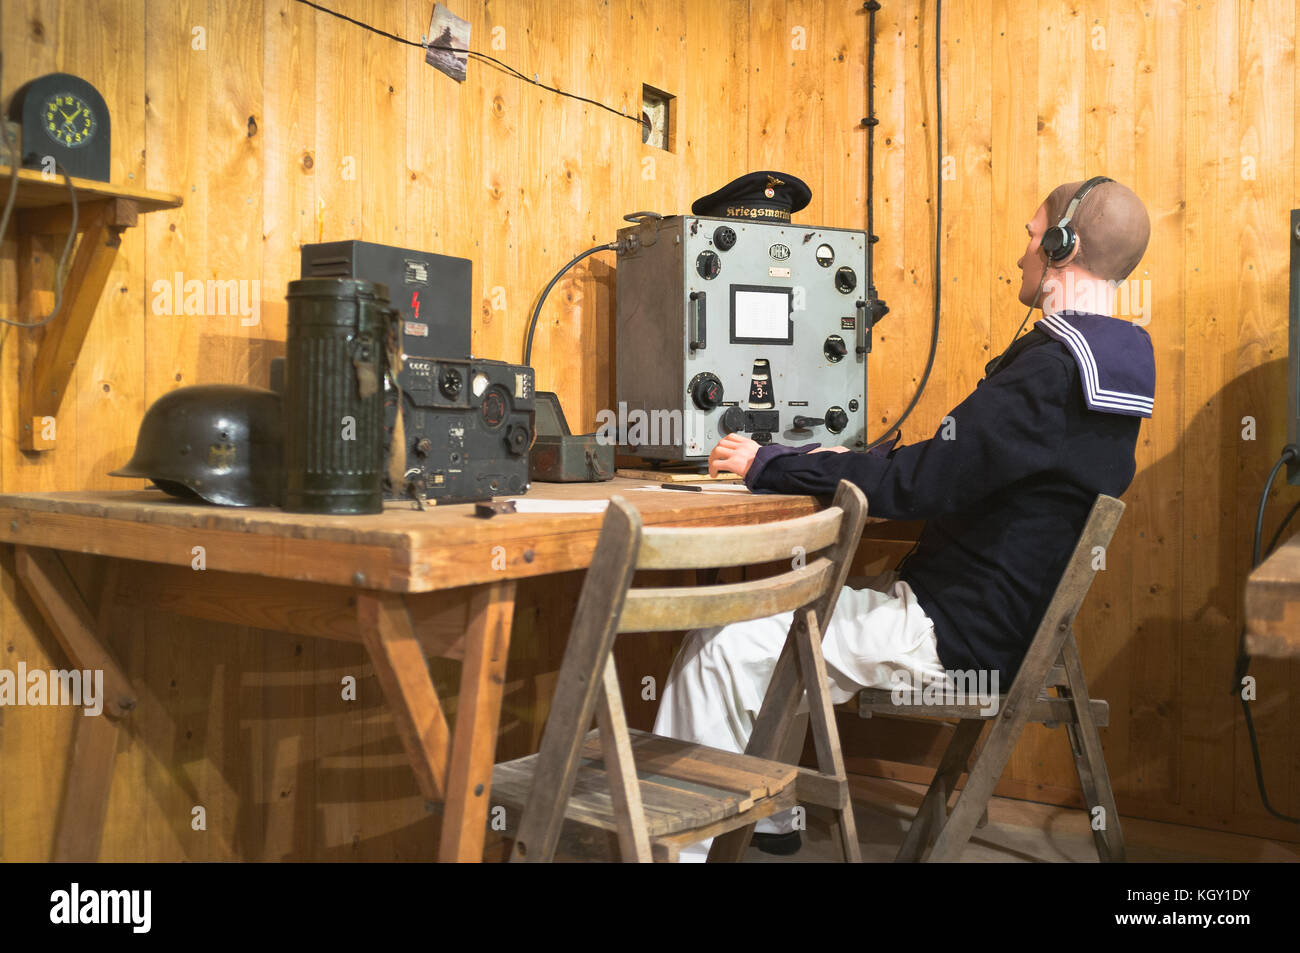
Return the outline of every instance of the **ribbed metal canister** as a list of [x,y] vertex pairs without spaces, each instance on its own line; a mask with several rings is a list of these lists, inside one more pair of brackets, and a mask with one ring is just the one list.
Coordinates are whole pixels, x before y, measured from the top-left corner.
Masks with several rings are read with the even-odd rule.
[[284,404],[285,509],[292,512],[330,514],[373,514],[383,511],[382,475],[384,455],[383,382],[387,328],[391,317],[386,286],[362,280],[331,278],[307,278],[288,283],[288,328]]

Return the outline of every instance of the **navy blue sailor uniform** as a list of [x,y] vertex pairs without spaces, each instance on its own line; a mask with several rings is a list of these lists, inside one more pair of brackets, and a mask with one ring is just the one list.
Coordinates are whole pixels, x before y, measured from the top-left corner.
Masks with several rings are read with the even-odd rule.
[[1003,685],[1010,685],[1050,600],[1098,493],[1120,497],[1136,473],[1135,451],[1141,419],[1152,415],[1155,377],[1153,348],[1147,331],[1127,321],[1099,315],[1067,311],[1042,318],[1007,350],[1005,358],[948,417],[931,439],[905,446],[878,447],[867,453],[808,453],[821,444],[761,447],[745,478],[750,490],[831,495],[840,479],[847,479],[864,490],[872,516],[926,521],[916,548],[899,567],[899,578],[907,582],[934,625],[938,657],[948,671],[998,670]]

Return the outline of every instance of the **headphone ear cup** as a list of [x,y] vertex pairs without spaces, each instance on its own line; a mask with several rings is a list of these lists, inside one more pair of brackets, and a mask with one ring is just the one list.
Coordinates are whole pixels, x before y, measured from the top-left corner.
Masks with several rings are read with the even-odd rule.
[[1074,245],[1074,232],[1069,226],[1050,226],[1043,235],[1040,245],[1050,261],[1055,262],[1068,257]]

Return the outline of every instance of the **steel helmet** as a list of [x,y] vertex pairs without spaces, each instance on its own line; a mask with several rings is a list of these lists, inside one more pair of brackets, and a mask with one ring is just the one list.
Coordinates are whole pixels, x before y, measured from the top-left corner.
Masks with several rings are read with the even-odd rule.
[[152,404],[142,420],[133,458],[109,475],[146,478],[170,495],[228,506],[279,506],[283,495],[281,398],[277,393],[252,386],[217,384],[182,387],[163,395]]

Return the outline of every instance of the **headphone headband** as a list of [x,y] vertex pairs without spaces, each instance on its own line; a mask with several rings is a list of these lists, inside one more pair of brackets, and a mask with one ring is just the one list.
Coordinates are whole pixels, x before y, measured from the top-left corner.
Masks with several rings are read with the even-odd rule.
[[1062,262],[1070,256],[1077,243],[1077,234],[1070,224],[1084,198],[1092,189],[1101,184],[1115,181],[1105,176],[1095,176],[1083,182],[1070,201],[1062,217],[1056,225],[1048,227],[1039,245],[1051,263]]
[[1085,196],[1094,188],[1099,185],[1113,180],[1105,176],[1096,176],[1085,181],[1079,188],[1068,205],[1063,217],[1058,223],[1058,226],[1063,227],[1069,224]]

